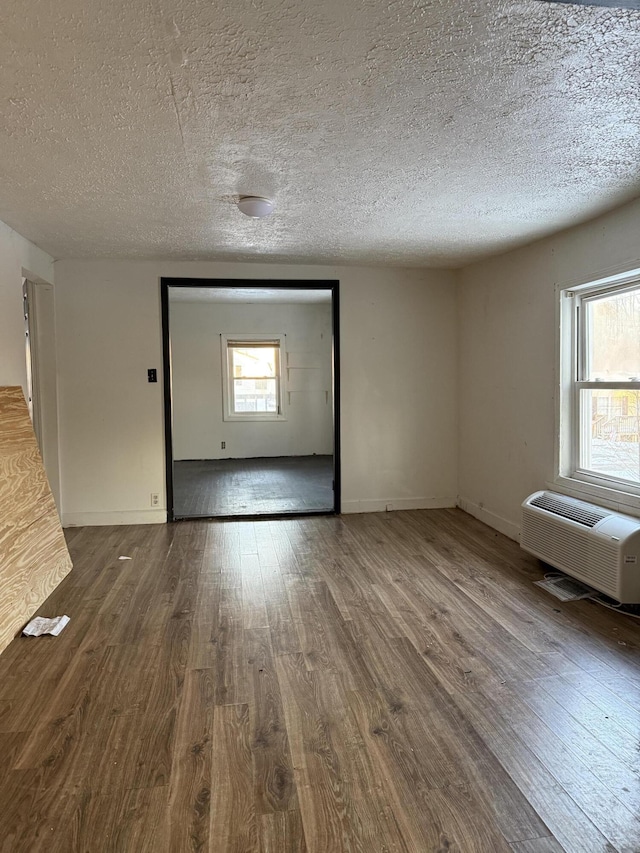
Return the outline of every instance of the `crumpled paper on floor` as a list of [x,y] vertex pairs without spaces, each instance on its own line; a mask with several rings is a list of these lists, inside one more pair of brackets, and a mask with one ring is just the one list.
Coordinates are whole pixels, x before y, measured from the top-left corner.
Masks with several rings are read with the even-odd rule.
[[54,636],[58,636],[64,628],[70,622],[70,617],[65,615],[57,617],[51,618],[40,617],[36,617],[29,622],[25,627],[22,632],[24,636],[40,636],[44,634],[49,634]]

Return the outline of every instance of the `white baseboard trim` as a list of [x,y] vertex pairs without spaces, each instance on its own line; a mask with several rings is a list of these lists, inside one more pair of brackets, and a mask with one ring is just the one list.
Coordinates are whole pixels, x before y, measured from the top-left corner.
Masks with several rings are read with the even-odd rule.
[[341,510],[342,514],[367,513],[423,509],[450,508],[456,506],[456,498],[452,497],[430,498],[425,497],[415,498],[398,498],[376,499],[350,500],[342,501]]
[[519,543],[520,537],[520,526],[503,518],[499,515],[463,497],[458,497],[457,506],[464,511],[496,530]]
[[167,520],[166,510],[152,509],[148,510],[100,512],[62,513],[62,527],[91,526],[104,526],[158,524],[164,524]]

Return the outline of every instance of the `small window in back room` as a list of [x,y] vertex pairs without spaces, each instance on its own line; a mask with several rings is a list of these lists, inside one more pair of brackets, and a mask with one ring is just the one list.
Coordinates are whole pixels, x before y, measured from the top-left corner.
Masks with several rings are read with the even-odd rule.
[[284,345],[284,335],[272,335],[260,337],[222,335],[223,384],[225,400],[224,413],[225,420],[283,420],[283,376],[282,365]]

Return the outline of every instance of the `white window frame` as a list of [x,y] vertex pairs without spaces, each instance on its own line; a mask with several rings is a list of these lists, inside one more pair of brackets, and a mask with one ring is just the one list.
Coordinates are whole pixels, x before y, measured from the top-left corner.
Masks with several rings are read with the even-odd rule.
[[[281,333],[271,334],[264,333],[260,334],[253,333],[233,334],[220,334],[221,344],[222,384],[223,400],[223,421],[263,422],[282,422],[287,420],[284,406],[285,396],[285,377],[286,353],[285,349],[286,335]],[[231,350],[231,344],[238,342],[249,346],[253,343],[263,343],[271,341],[277,344],[278,354],[276,376],[278,411],[273,413],[265,412],[245,412],[239,413],[232,410],[234,401]]]
[[640,485],[585,469],[580,466],[581,427],[580,418],[580,390],[594,388],[600,390],[611,389],[640,388],[640,382],[593,382],[585,380],[586,360],[585,349],[584,304],[595,298],[637,288],[640,284],[640,267],[597,279],[586,283],[561,285],[557,287],[559,313],[557,359],[559,366],[559,377],[556,413],[556,474],[552,486],[586,500],[593,500],[624,512],[640,516]]

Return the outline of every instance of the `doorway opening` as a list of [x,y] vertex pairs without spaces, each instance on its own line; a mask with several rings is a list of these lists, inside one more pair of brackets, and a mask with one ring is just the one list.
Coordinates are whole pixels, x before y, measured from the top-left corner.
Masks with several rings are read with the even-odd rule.
[[27,384],[26,389],[27,402],[34,430],[51,490],[57,507],[60,513],[60,482],[58,442],[57,369],[56,354],[54,292],[52,284],[23,277],[23,306]]
[[272,517],[340,513],[339,377],[339,283],[335,281],[223,280],[162,278],[161,287],[163,333],[167,504],[169,521],[202,517],[237,518]]

